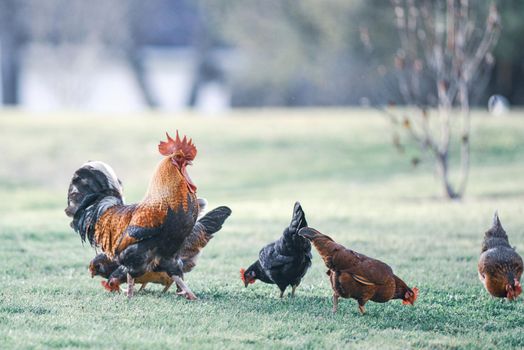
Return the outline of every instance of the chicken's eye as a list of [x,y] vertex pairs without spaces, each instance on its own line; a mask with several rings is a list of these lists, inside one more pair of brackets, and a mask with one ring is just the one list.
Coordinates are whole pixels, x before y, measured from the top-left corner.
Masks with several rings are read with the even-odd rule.
[[252,277],[255,277],[255,273],[256,272],[252,271],[248,274]]

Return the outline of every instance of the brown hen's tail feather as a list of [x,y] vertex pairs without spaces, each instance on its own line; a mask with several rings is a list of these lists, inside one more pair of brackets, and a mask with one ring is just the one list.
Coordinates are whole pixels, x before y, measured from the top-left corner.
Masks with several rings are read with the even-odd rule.
[[231,214],[231,209],[225,206],[221,206],[212,210],[198,220],[194,227],[190,236],[186,238],[184,245],[180,253],[180,257],[182,261],[184,273],[190,272],[196,264],[196,260],[200,252],[208,243],[213,237],[213,235],[221,229],[224,222]]
[[89,240],[90,244],[94,244],[95,225],[99,218],[104,214],[106,210],[116,205],[121,205],[124,203],[121,183],[114,171],[109,165],[99,161],[91,161],[86,163],[75,172],[71,181],[68,192],[68,205],[65,211],[66,215],[73,218],[70,225],[76,232],[80,234],[82,241]]
[[300,235],[310,240],[313,244],[321,256],[324,261],[326,265],[329,269],[333,269],[331,258],[336,249],[345,249],[344,247],[337,243],[331,238],[329,236],[325,235],[314,229],[309,227],[304,227],[297,233]]

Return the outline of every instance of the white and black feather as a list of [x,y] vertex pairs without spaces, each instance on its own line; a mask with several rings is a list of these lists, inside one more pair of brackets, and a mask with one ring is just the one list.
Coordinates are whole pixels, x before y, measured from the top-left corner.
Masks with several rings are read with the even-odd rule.
[[123,205],[122,185],[113,169],[105,163],[100,161],[91,161],[82,165],[74,174],[69,187],[68,194],[68,205],[64,212],[73,219],[70,225],[81,237],[84,242],[87,238],[91,244],[93,244],[95,225],[99,218],[104,214],[106,210],[116,205]]

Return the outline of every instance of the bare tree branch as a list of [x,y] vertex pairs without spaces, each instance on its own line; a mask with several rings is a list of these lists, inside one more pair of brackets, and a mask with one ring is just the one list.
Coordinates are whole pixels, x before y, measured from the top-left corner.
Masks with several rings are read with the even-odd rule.
[[[469,175],[470,133],[470,100],[485,83],[493,63],[491,53],[498,39],[500,31],[499,15],[494,3],[490,5],[486,21],[482,27],[472,19],[469,0],[422,1],[406,0],[391,0],[396,26],[400,40],[400,47],[395,56],[395,63],[397,83],[405,104],[415,108],[416,112],[401,119],[392,112],[381,109],[388,117],[396,129],[402,126],[406,133],[419,147],[422,151],[431,150],[448,199],[463,197]],[[452,118],[458,107],[461,120],[459,135],[460,149],[460,174],[457,188],[450,183],[449,176],[451,145],[453,131]],[[432,127],[429,121],[429,107],[437,110],[436,128]],[[436,96],[434,102],[431,96]]]

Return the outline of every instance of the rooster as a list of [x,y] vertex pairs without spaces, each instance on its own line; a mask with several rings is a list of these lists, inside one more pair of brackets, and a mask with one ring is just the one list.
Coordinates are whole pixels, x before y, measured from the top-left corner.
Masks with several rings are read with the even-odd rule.
[[295,202],[292,220],[279,239],[265,246],[259,253],[259,259],[246,269],[240,269],[240,276],[246,288],[250,284],[254,283],[257,279],[270,284],[276,284],[281,291],[280,298],[282,298],[287,287],[291,285],[292,289],[291,296],[294,296],[295,291],[307,271],[311,265],[311,246],[310,242],[297,234],[300,229],[307,226],[305,215],[299,202]]
[[[182,273],[189,273],[196,265],[196,261],[201,251],[213,237],[215,233],[221,229],[224,222],[231,214],[231,210],[228,207],[222,206],[211,211],[197,221],[190,236],[186,238],[183,246],[179,254],[182,265]],[[92,277],[99,275],[107,279],[119,266],[117,262],[110,259],[106,254],[102,253],[96,256],[90,263],[89,268]],[[135,283],[141,283],[142,285],[139,291],[145,288],[148,283],[156,283],[161,284],[165,287],[163,292],[167,291],[173,282],[166,272],[158,271],[152,271],[135,279]],[[120,283],[126,283],[126,275],[115,276],[120,278]],[[106,288],[111,289],[105,280],[102,283]]]
[[182,268],[178,255],[187,237],[191,234],[199,212],[199,206],[196,195],[196,187],[187,173],[187,166],[191,165],[198,151],[191,140],[181,139],[177,131],[176,138],[172,139],[166,132],[167,142],[160,142],[158,150],[164,157],[155,170],[144,198],[140,203],[124,205],[121,184],[112,168],[103,162],[95,161],[86,163],[74,173],[68,192],[68,206],[65,210],[66,214],[73,218],[71,225],[84,241],[88,240],[91,245],[99,248],[112,260],[116,261],[119,266],[109,277],[107,285],[113,291],[119,290],[120,276],[125,275],[128,283],[128,296],[133,297],[134,279],[148,272],[157,271],[165,272],[186,294],[187,299],[194,300],[196,297],[181,278]]
[[478,264],[478,270],[479,278],[485,288],[492,296],[504,298],[505,297],[509,300],[515,300],[522,291],[520,280],[523,270],[523,260],[515,250],[510,246],[507,234],[503,228],[497,213],[495,213],[492,227],[486,232],[482,246],[480,258]]
[[409,304],[413,305],[418,295],[418,288],[410,289],[400,278],[396,276],[388,265],[380,261],[348,249],[337,243],[328,236],[323,234],[312,228],[307,227],[300,230],[298,234],[312,241],[321,256],[327,268],[333,292],[333,312],[337,313],[338,301],[339,297],[357,299],[361,315],[365,313],[365,304],[370,300],[377,302],[386,302],[392,299],[402,299],[404,304]]

